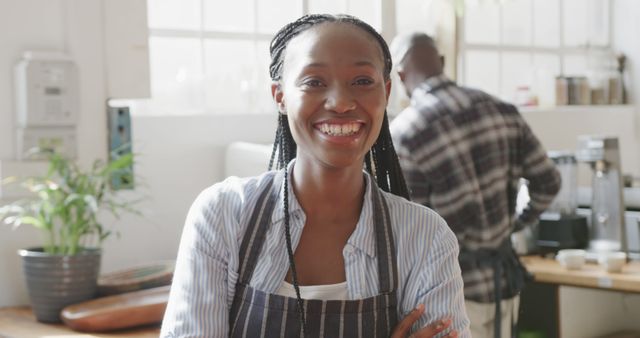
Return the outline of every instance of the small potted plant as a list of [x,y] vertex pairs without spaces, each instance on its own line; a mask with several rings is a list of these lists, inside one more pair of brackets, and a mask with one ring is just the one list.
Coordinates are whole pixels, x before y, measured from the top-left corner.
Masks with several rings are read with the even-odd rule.
[[31,192],[31,196],[0,207],[0,220],[15,227],[23,225],[30,225],[42,231],[44,238],[43,246],[19,250],[19,254],[23,260],[23,268],[33,311],[38,321],[45,322],[60,322],[59,312],[65,306],[93,298],[96,291],[97,278],[99,274],[101,253],[100,245],[111,233],[99,222],[98,213],[103,209],[117,217],[123,212],[139,213],[132,207],[133,201],[128,201],[116,193],[110,183],[114,175],[132,175],[133,154],[129,153],[121,156],[113,156],[111,161],[96,160],[90,169],[84,171],[75,162],[56,153],[45,153],[49,163],[49,171],[44,176],[22,179],[21,183]]

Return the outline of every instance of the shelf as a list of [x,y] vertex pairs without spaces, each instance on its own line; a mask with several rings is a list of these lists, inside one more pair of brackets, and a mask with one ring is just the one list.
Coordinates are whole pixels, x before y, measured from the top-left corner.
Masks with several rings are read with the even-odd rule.
[[533,106],[518,107],[519,111],[524,114],[535,113],[565,113],[577,112],[584,113],[588,112],[601,113],[614,113],[633,112],[636,110],[636,106],[632,104],[626,105],[576,105],[554,106],[543,107]]

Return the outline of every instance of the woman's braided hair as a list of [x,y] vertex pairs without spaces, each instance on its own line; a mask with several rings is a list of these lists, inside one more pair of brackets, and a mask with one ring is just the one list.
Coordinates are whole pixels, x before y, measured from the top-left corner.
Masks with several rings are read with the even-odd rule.
[[[283,27],[272,40],[270,46],[271,63],[269,71],[272,81],[280,81],[282,77],[285,54],[288,43],[299,34],[317,25],[324,23],[344,23],[353,25],[360,28],[375,38],[381,48],[384,60],[384,79],[389,80],[392,64],[389,49],[384,39],[373,27],[353,16],[345,15],[311,14],[313,15],[306,15]],[[409,199],[409,195],[394,147],[392,143],[387,115],[385,111],[380,133],[375,143],[365,157],[365,168],[375,179],[381,189],[399,196]],[[275,169],[284,169],[285,175],[284,184],[285,234],[292,278],[298,302],[298,309],[303,333],[306,333],[305,316],[298,283],[291,241],[288,205],[288,179],[287,164],[296,157],[297,146],[292,136],[286,115],[278,113],[278,125],[269,165],[269,170],[273,169],[275,164]]]

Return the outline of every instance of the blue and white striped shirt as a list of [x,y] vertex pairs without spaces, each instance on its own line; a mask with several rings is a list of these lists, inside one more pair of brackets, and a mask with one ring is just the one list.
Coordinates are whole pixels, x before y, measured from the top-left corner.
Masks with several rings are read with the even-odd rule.
[[[261,191],[266,188],[267,176],[276,172],[269,172],[257,177],[243,178],[231,177],[203,191],[192,205],[185,222],[169,301],[162,326],[161,337],[228,337],[228,314],[233,298],[238,275],[240,245],[252,210]],[[399,321],[419,304],[426,304],[422,318],[414,325],[413,330],[445,317],[453,318],[452,327],[459,331],[459,337],[469,337],[469,322],[464,308],[463,285],[458,260],[458,246],[456,238],[443,219],[430,209],[383,191],[383,196],[388,204],[397,252],[399,284],[397,292]],[[365,172],[366,188],[362,210],[356,227],[343,250],[349,299],[367,298],[378,294],[378,287],[375,235],[373,231],[370,176]],[[289,269],[284,232],[283,202],[281,198],[272,213],[272,224],[266,234],[266,240],[249,286],[270,293],[276,293]],[[305,222],[305,215],[289,185],[289,205],[293,248],[297,247]]]

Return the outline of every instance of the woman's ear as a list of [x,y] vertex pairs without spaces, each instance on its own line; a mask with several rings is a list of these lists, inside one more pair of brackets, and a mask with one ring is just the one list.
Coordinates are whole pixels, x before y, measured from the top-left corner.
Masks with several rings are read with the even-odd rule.
[[286,109],[284,101],[284,96],[281,88],[281,84],[278,82],[274,81],[271,85],[271,90],[272,96],[278,107],[278,111],[282,114],[286,114]]

